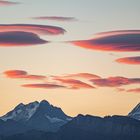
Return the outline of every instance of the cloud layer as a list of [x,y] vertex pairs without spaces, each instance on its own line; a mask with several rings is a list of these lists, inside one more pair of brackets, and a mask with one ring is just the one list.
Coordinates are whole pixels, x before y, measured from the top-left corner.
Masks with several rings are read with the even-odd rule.
[[7,32],[0,32],[0,45],[1,47],[5,47],[20,46],[35,45],[48,43],[48,42],[42,39],[37,35],[33,33],[29,32],[15,31],[11,31]]
[[28,24],[0,24],[0,32],[13,31],[17,31],[30,32],[41,35],[55,35],[64,34],[66,32],[63,28],[55,26],[40,25]]
[[140,56],[137,56],[133,57],[126,57],[117,59],[116,62],[125,64],[136,65],[140,65]]
[[118,90],[116,91],[134,92],[139,92],[139,89],[133,89],[127,90],[122,86],[131,85],[140,84],[140,78],[130,78],[118,76],[103,78],[94,74],[88,73],[66,74],[68,75],[62,76],[50,76],[36,75],[28,74],[28,72],[21,70],[9,70],[2,73],[9,78],[13,79],[17,79],[32,80],[36,81],[38,80],[42,82],[43,83],[31,84],[26,84],[22,85],[22,87],[33,88],[38,88],[51,89],[56,88],[75,89],[96,89],[101,87],[105,87],[114,88]]
[[4,0],[0,0],[0,6],[7,6],[20,4],[17,2],[13,2]]
[[123,30],[121,31],[114,31],[102,33],[97,34],[94,38],[88,40],[84,40],[72,41],[70,42],[77,46],[87,49],[89,49],[101,51],[107,51],[122,52],[139,51],[140,51],[140,30]]
[[76,21],[77,19],[73,17],[68,17],[54,16],[42,16],[38,17],[34,17],[31,19],[41,20],[45,20],[58,21],[64,21],[62,22],[67,21]]

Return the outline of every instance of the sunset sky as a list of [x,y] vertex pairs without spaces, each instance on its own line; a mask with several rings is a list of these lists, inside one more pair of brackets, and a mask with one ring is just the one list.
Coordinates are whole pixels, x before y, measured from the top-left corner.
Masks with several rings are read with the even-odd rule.
[[18,104],[22,102],[26,104],[35,101],[47,100],[52,104],[61,108],[67,115],[75,116],[80,113],[83,114],[89,114],[102,116],[115,114],[122,115],[127,115],[140,101],[140,20],[139,16],[140,10],[140,0],[54,0],[4,0],[0,0],[0,115],[2,115],[14,108]]

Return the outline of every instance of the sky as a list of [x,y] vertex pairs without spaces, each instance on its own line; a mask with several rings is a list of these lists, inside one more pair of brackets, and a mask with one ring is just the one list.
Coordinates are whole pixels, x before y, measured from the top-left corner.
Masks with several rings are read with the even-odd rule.
[[127,115],[140,101],[140,20],[139,16],[140,10],[140,0],[134,0],[70,0],[14,0],[0,0],[0,115],[3,115],[12,109],[21,102],[25,104],[35,101],[47,100],[52,104],[61,108],[67,114],[71,116],[75,116],[78,114],[89,114],[97,116],[102,116],[118,114],[119,115]]

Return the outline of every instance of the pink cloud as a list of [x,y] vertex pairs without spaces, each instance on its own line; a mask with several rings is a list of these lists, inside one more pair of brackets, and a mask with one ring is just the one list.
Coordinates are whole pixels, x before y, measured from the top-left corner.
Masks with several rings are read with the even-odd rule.
[[140,65],[140,56],[137,56],[133,57],[126,57],[117,59],[116,62],[125,64],[136,65]]
[[87,49],[102,51],[106,51],[123,52],[140,51],[140,30],[124,30],[120,31],[114,31],[102,33],[100,33],[96,35],[92,39],[84,40],[71,41],[71,43],[77,46]]
[[26,76],[27,74],[27,72],[22,70],[7,70],[9,71],[5,71],[4,74],[5,75],[9,78],[22,78]]
[[30,24],[0,24],[0,32],[13,31],[17,31],[30,32],[41,35],[57,35],[64,34],[66,32],[63,28],[55,26],[40,25]]
[[27,71],[19,70],[9,70],[7,71],[6,71],[3,73],[6,77],[14,79],[21,79],[34,80],[44,80],[48,77],[45,76],[39,75],[31,75],[26,72]]
[[117,77],[112,77],[99,79],[95,79],[89,80],[95,85],[101,87],[118,87],[126,85],[135,84],[140,84],[140,78],[128,78],[116,76]]
[[93,86],[79,80],[71,79],[64,79],[56,78],[55,80],[60,82],[60,83],[65,85],[69,87],[71,89],[75,89],[88,88],[95,88]]
[[129,92],[140,93],[140,88],[134,88],[136,89],[130,89],[126,91]]
[[136,93],[140,93],[140,88],[128,89],[129,90],[122,88],[117,88],[117,91],[122,92],[122,91],[130,93],[128,92],[132,93],[130,92]]
[[3,0],[0,0],[0,6],[8,6],[20,4],[19,2],[15,2]]
[[97,79],[102,77],[99,76],[94,74],[88,73],[78,73],[74,74],[69,74],[62,76],[54,76],[55,78],[66,79],[77,78],[79,78],[82,79],[80,78],[89,80],[92,79]]
[[25,46],[36,45],[48,43],[48,41],[42,39],[37,35],[33,33],[29,32],[15,31],[10,31],[8,32],[0,32],[0,47],[7,47],[18,46],[16,47]]
[[54,16],[42,16],[38,17],[34,17],[31,19],[41,20],[45,20],[58,21],[64,21],[62,22],[67,21],[76,21],[77,19],[73,17],[68,17]]
[[37,88],[50,89],[62,88],[66,88],[67,87],[55,84],[45,84],[47,83],[43,84],[42,83],[40,84],[26,84],[22,85],[22,87],[31,88]]

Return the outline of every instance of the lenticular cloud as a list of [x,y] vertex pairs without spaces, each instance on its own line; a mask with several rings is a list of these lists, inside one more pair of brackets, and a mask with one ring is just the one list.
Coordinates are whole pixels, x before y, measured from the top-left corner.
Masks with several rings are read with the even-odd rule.
[[87,49],[102,51],[108,51],[119,52],[123,52],[140,51],[140,30],[123,30],[121,31],[114,31],[102,33],[100,33],[96,35],[92,38],[87,40],[83,40],[71,41],[74,45]]
[[73,21],[77,21],[77,19],[73,17],[68,17],[54,16],[41,16],[39,17],[33,17],[32,19],[40,20],[44,20],[57,21],[66,22],[67,21],[68,22]]
[[0,0],[0,6],[8,6],[20,4],[17,2],[13,2],[4,0]]
[[57,35],[64,34],[66,32],[63,28],[55,26],[42,25],[28,24],[0,24],[0,32],[11,31],[17,31],[30,32],[40,35]]
[[137,56],[133,57],[126,57],[117,59],[116,62],[125,64],[134,65],[140,65],[140,56]]
[[11,31],[9,32],[0,32],[0,47],[8,47],[17,46],[17,47],[21,46],[36,45],[48,43],[49,42],[42,39],[37,35],[33,33],[29,32],[15,31]]

